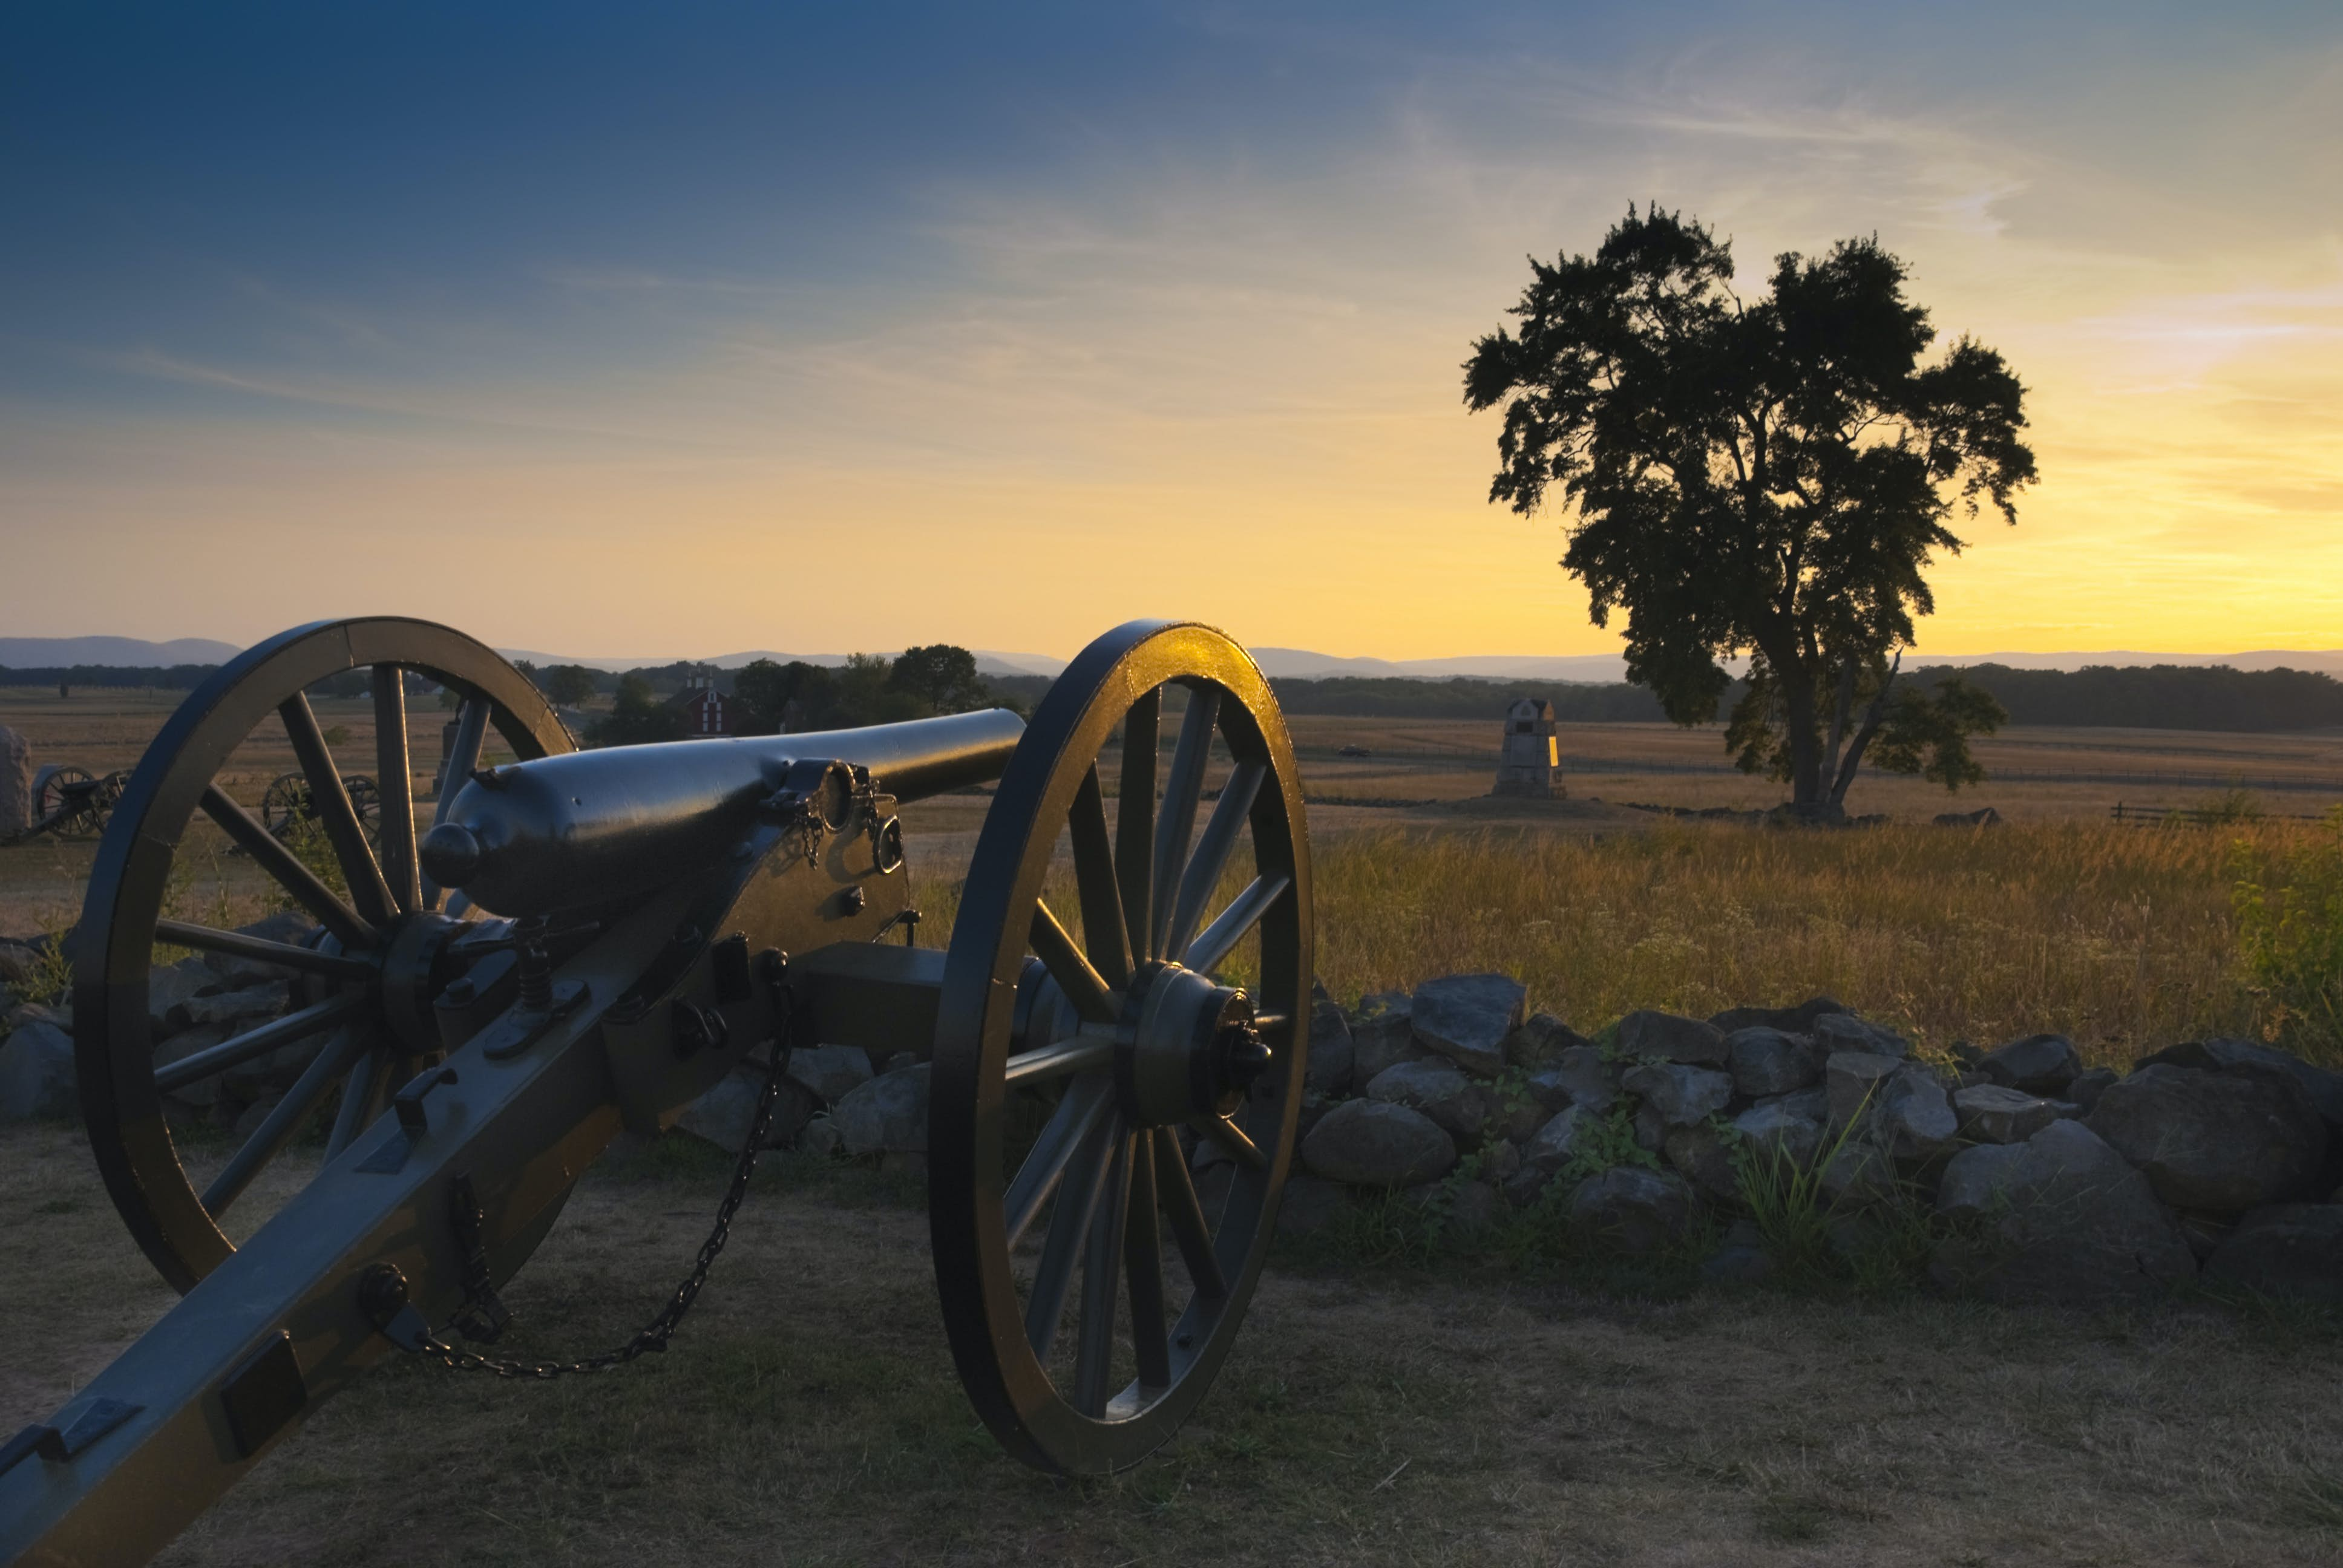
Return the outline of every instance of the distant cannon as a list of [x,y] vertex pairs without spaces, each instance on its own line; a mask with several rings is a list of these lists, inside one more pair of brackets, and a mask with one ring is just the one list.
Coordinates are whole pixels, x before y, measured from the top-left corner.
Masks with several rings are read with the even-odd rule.
[[33,780],[32,824],[18,837],[27,839],[45,833],[62,839],[95,839],[104,832],[129,775],[117,771],[96,777],[76,766],[50,764],[40,769]]
[[[272,835],[283,841],[320,819],[317,796],[305,775],[297,771],[279,775],[266,787],[260,803],[260,820]],[[374,778],[358,772],[341,775],[341,782],[354,811],[371,841],[379,838],[380,790]]]
[[[667,1344],[705,1281],[749,1179],[792,1044],[826,1041],[927,1058],[931,1244],[947,1336],[971,1402],[1010,1452],[1054,1473],[1106,1473],[1143,1459],[1196,1407],[1234,1341],[1272,1231],[1303,1086],[1312,969],[1311,879],[1299,774],[1267,681],[1233,642],[1195,624],[1131,622],[1084,649],[1024,724],[999,709],[856,730],[578,751],[533,684],[480,643],[420,620],[377,618],[308,625],[247,649],[186,699],[129,779],[99,852],[75,946],[77,1070],[91,1143],[110,1193],[142,1249],[185,1299],[64,1408],[0,1448],[0,1561],[53,1564],[146,1560],[324,1400],[395,1353],[526,1379],[610,1369]],[[488,1352],[509,1316],[498,1293],[550,1230],[580,1172],[623,1128],[650,1134],[761,1050],[765,1094],[700,1260],[661,1312],[625,1346],[570,1362],[501,1359]],[[427,826],[406,789],[382,794],[378,846],[369,842],[305,689],[372,666],[378,778],[411,779],[402,672],[453,688],[462,699],[449,768]],[[162,1065],[149,1037],[148,978],[158,941],[276,965],[295,979],[292,1012]],[[318,922],[307,942],[277,942],[166,918],[162,905],[175,859],[200,811]],[[909,945],[916,909],[900,805],[996,779],[947,950]],[[173,1089],[288,1049],[306,1053],[297,1081],[239,1148],[198,1177],[183,1163],[163,1107]],[[289,739],[348,893],[332,888],[214,781],[230,754],[272,719]],[[316,1172],[239,1248],[220,1223],[270,1164],[298,1151],[316,1141]],[[1227,1151],[1234,1175],[1206,1202],[1190,1171],[1199,1140]],[[491,729],[518,760],[479,765]],[[1158,737],[1180,709],[1168,768]]]

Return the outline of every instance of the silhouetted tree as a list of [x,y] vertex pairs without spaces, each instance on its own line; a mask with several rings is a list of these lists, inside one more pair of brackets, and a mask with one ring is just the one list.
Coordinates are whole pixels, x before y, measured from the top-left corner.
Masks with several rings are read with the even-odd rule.
[[1730,245],[1694,220],[1632,207],[1594,254],[1537,263],[1515,314],[1521,327],[1479,338],[1463,369],[1467,407],[1505,411],[1490,497],[1530,516],[1557,486],[1572,518],[1564,567],[1587,585],[1597,626],[1624,609],[1629,670],[1681,724],[1710,720],[1731,678],[1719,661],[1747,651],[1751,676],[1728,734],[1742,767],[1780,773],[1802,812],[1835,814],[1866,750],[1892,721],[1902,737],[1875,759],[1887,768],[1943,755],[1948,785],[1975,776],[1944,749],[1986,717],[1972,689],[1909,700],[1895,693],[1899,654],[1934,603],[1923,573],[1936,553],[1963,548],[1946,524],[1956,504],[1974,518],[1984,501],[2015,523],[2015,493],[2036,477],[2018,381],[1997,353],[1963,337],[1935,364],[1920,363],[1936,335],[1926,311],[1905,297],[1906,266],[1871,238],[1842,241],[1825,257],[1777,256],[1768,294],[1748,302],[1733,294]]
[[575,663],[549,667],[535,678],[551,702],[567,707],[575,707],[589,699],[598,689],[594,670]]
[[683,739],[689,720],[682,710],[659,699],[646,678],[630,672],[619,678],[613,711],[593,726],[589,736],[597,746],[628,745]]
[[969,650],[950,644],[910,647],[894,661],[887,682],[891,689],[915,695],[938,713],[961,712],[988,706],[990,699],[978,672],[974,655]]

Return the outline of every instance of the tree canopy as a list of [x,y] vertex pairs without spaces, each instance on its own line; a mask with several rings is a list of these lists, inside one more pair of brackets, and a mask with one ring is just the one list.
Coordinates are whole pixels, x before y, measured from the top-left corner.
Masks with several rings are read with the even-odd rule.
[[1745,301],[1733,292],[1731,244],[1679,215],[1631,209],[1594,254],[1538,262],[1514,314],[1520,326],[1478,338],[1463,368],[1467,407],[1504,410],[1490,498],[1530,516],[1558,492],[1571,519],[1564,567],[1587,585],[1597,626],[1624,611],[1630,678],[1649,687],[1677,722],[1710,720],[1731,680],[1721,661],[1749,653],[1751,678],[1733,717],[1731,745],[1744,767],[1780,772],[1802,809],[1835,811],[1869,746],[1891,725],[1899,735],[1877,755],[1881,766],[1930,769],[1954,787],[1976,776],[1962,738],[1999,710],[1973,689],[1896,697],[1897,660],[1934,601],[1924,574],[1936,554],[1964,548],[1947,521],[1990,508],[2014,524],[2016,493],[2036,477],[2018,380],[1998,354],[1964,336],[1932,363],[1922,360],[1936,337],[1926,311],[1906,297],[1906,266],[1872,238],[1843,240],[1824,256],[1778,256],[1765,296]]

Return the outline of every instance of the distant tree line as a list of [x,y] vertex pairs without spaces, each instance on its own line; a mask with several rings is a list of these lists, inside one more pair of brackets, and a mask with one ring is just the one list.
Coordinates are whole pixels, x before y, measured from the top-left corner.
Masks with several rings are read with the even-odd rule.
[[192,689],[218,667],[215,665],[185,664],[167,667],[121,667],[89,665],[65,667],[0,667],[0,686],[26,687],[83,686],[105,689]]
[[1665,717],[1658,699],[1647,689],[1631,684],[1515,684],[1469,678],[1438,681],[1404,678],[1338,677],[1321,678],[1275,678],[1271,682],[1282,709],[1291,714],[1402,718],[1440,718],[1495,720],[1515,696],[1543,697],[1554,705],[1557,718],[1566,722],[1662,721]]
[[[849,729],[1000,706],[1026,709],[1018,693],[1001,689],[980,676],[971,652],[953,645],[914,646],[895,658],[855,653],[840,667],[760,658],[729,673],[687,664],[623,672],[611,678],[614,706],[588,732],[594,745],[632,744],[684,738],[689,716],[670,699],[695,676],[704,676],[734,703],[733,731],[741,734]],[[531,674],[554,700],[576,702],[585,667],[558,666]]]

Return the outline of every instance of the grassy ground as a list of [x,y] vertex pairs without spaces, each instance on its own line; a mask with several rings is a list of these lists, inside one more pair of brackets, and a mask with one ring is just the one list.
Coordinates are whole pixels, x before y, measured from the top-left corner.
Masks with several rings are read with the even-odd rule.
[[[986,1563],[2302,1564],[2343,1563],[2343,1342],[2330,1326],[2191,1306],[2104,1317],[1967,1306],[1916,1298],[1829,1301],[1761,1292],[1639,1298],[1556,1274],[1367,1268],[1291,1258],[1273,1265],[1222,1381],[1173,1448],[1111,1483],[1055,1483],[1003,1459],[965,1407],[938,1328],[921,1213],[900,1186],[784,1166],[761,1177],[699,1311],[667,1356],[598,1380],[514,1387],[395,1364],[325,1409],[164,1558],[181,1566],[288,1563]],[[0,1241],[0,1332],[40,1356],[8,1358],[0,1383],[12,1421],[46,1408],[168,1302],[112,1220],[75,1138],[51,1128],[0,1132],[15,1208]],[[641,1160],[590,1174],[553,1238],[509,1292],[534,1348],[598,1346],[645,1318],[698,1241],[721,1178],[684,1162]]]

